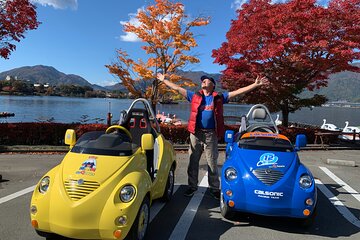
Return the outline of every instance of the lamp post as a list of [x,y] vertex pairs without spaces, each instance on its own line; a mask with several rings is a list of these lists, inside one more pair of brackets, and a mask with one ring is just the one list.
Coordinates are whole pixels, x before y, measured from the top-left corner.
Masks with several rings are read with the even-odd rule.
[[109,106],[107,116],[107,123],[108,127],[111,126],[111,120],[112,116],[111,111],[111,102],[109,102]]

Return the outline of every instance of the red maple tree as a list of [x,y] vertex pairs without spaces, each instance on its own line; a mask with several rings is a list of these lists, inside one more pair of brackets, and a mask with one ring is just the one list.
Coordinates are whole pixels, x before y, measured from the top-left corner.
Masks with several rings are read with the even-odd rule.
[[327,101],[325,96],[315,94],[307,99],[300,94],[306,90],[312,90],[327,86],[329,74],[347,70],[360,71],[351,62],[360,58],[360,0],[332,0],[327,7],[318,5],[315,0],[292,0],[286,3],[271,4],[269,0],[250,0],[249,4],[244,4],[242,9],[238,11],[238,18],[232,21],[231,27],[226,36],[228,40],[218,49],[212,51],[215,62],[226,66],[221,80],[224,87],[230,90],[249,84],[256,75],[265,75],[269,81],[269,85],[245,96],[244,100],[250,103],[257,103],[261,102],[267,105],[271,111],[282,111],[283,125],[288,126],[288,115],[303,107],[317,106]]
[[27,0],[2,0],[0,3],[0,57],[7,59],[9,58],[10,53],[16,49],[16,45],[12,42],[20,42],[20,38],[24,38],[24,33],[28,30],[36,29],[40,23],[37,20],[36,7]]

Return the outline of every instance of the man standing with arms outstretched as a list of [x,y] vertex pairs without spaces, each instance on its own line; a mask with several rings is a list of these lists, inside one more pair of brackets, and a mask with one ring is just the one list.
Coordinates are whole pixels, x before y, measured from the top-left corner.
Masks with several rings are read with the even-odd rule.
[[188,130],[190,133],[190,140],[189,155],[190,159],[187,171],[188,175],[188,188],[183,195],[190,197],[197,191],[199,167],[199,163],[202,153],[205,152],[208,168],[208,179],[211,195],[217,199],[220,199],[220,186],[218,169],[217,165],[218,153],[218,138],[222,138],[225,132],[223,113],[223,104],[228,103],[231,98],[248,92],[264,84],[267,78],[263,77],[257,77],[254,83],[242,88],[229,92],[219,93],[215,91],[216,83],[212,77],[206,76],[201,76],[201,90],[197,92],[189,91],[166,79],[162,73],[158,73],[156,78],[167,86],[177,91],[187,99],[191,104],[191,111],[188,123]]

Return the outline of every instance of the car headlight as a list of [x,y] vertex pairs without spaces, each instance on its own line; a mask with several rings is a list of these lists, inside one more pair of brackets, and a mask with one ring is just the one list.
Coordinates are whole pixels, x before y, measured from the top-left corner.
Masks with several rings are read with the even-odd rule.
[[50,181],[50,177],[47,176],[45,177],[40,181],[39,188],[39,192],[43,194],[47,192],[49,188]]
[[237,172],[234,168],[230,167],[231,168],[227,168],[225,172],[225,176],[227,180],[233,180],[237,179]]
[[135,189],[134,187],[130,185],[127,185],[123,187],[120,192],[120,197],[121,201],[126,203],[131,201],[134,198],[135,194]]
[[310,176],[306,174],[304,175],[302,175],[299,180],[300,187],[304,189],[307,189],[311,187],[312,185],[312,180]]

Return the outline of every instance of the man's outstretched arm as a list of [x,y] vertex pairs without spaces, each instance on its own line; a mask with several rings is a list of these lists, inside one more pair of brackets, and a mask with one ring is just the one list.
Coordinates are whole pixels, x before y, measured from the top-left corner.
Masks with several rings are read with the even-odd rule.
[[229,92],[229,99],[239,95],[241,95],[251,91],[260,86],[264,85],[268,80],[267,81],[266,77],[260,77],[258,75],[254,83],[249,85],[245,87],[243,87],[231,92]]
[[169,80],[165,79],[165,76],[161,73],[157,73],[157,79],[162,82],[167,86],[174,90],[178,91],[179,93],[185,97],[187,96],[187,92],[186,89],[183,88],[174,83],[170,82]]

